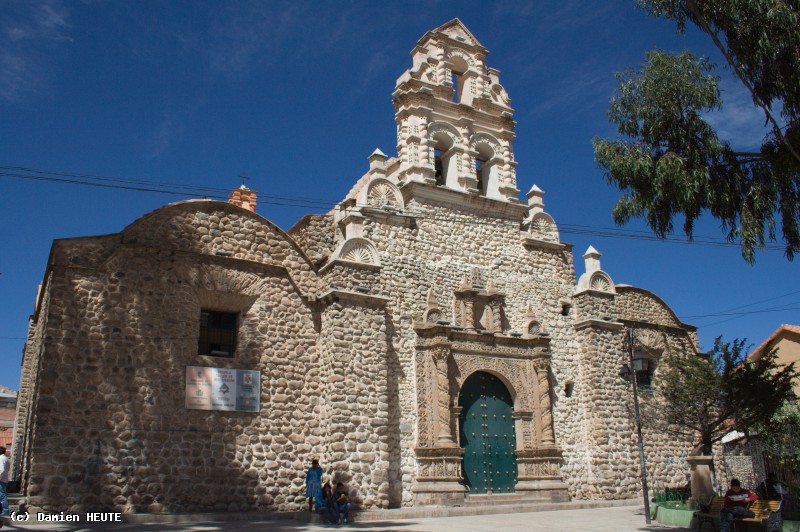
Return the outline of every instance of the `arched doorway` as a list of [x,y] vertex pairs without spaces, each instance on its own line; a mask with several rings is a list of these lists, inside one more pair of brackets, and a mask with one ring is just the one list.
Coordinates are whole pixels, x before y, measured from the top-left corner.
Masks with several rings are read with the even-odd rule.
[[517,478],[516,447],[512,400],[509,391],[499,378],[485,372],[476,372],[468,377],[462,386],[458,402],[461,408],[460,427],[460,441],[464,451],[463,473],[470,494],[497,493],[514,493]]

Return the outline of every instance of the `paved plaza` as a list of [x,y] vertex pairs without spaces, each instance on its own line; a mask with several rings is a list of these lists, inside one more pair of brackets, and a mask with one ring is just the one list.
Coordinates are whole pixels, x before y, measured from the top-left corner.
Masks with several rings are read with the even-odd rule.
[[549,531],[570,532],[587,531],[606,532],[667,530],[677,532],[690,532],[689,528],[671,527],[655,523],[646,526],[642,506],[624,506],[607,508],[583,509],[470,516],[402,519],[364,522],[338,526],[299,522],[292,520],[255,520],[141,524],[137,523],[117,523],[89,526],[84,523],[56,525],[52,524],[5,526],[7,530],[98,531],[206,532],[227,531],[251,531],[304,532],[342,530],[361,530],[374,532],[388,530],[408,532],[481,532],[492,531],[515,532],[542,532]]

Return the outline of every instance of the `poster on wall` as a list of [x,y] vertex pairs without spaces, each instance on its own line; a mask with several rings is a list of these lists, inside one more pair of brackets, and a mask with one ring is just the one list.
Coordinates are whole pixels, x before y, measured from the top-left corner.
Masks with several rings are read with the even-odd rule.
[[185,408],[189,409],[254,412],[260,412],[260,371],[210,367],[186,366]]

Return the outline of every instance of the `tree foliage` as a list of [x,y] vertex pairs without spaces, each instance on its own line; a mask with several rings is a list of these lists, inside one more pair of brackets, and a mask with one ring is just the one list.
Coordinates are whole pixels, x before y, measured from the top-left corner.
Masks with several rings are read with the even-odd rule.
[[800,248],[800,2],[780,0],[636,0],[650,14],[675,21],[680,32],[689,22],[709,36],[736,77],[748,90],[755,106],[762,110],[769,131],[756,152],[735,151],[702,116],[723,106],[712,63],[687,52],[672,54],[661,51],[649,52],[640,70],[629,70],[617,75],[619,85],[613,96],[609,116],[624,139],[593,139],[595,155],[608,180],[624,193],[612,212],[617,223],[623,224],[636,217],[644,218],[653,231],[662,238],[673,232],[673,217],[684,216],[683,230],[690,238],[697,218],[706,211],[719,220],[730,241],[739,240],[745,261],[754,262],[756,249],[777,238],[778,225],[789,261]]
[[659,375],[659,382],[655,394],[643,404],[645,422],[666,431],[701,445],[705,453],[710,453],[712,445],[730,431],[746,432],[752,427],[767,423],[784,404],[792,387],[792,381],[797,375],[792,364],[780,367],[776,363],[777,350],[768,348],[758,360],[746,359],[745,340],[734,340],[728,344],[718,337],[708,358],[685,354],[665,355]]
[[779,444],[784,441],[795,443],[800,437],[800,404],[795,398],[792,400],[787,400],[778,410],[768,422],[758,424],[754,426],[753,431],[758,433],[760,439],[773,444]]

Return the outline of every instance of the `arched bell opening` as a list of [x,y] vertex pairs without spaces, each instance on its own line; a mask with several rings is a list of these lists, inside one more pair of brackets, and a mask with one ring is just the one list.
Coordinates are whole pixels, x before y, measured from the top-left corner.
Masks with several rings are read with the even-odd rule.
[[482,143],[476,146],[475,167],[475,176],[477,180],[477,185],[476,187],[481,195],[488,195],[491,186],[496,179],[497,167],[497,161],[495,158],[495,154],[491,147]]
[[457,181],[457,175],[456,152],[452,149],[455,144],[450,135],[443,131],[437,131],[432,135],[434,158],[435,180],[437,185],[447,185]]
[[479,370],[468,377],[461,388],[458,401],[460,412],[460,445],[464,449],[463,468],[464,481],[470,494],[503,493],[514,493],[518,475],[516,453],[516,436],[512,393],[499,377]]
[[469,67],[468,63],[463,58],[456,56],[449,58],[452,65],[451,74],[451,82],[454,90],[453,101],[457,103],[462,100],[464,88],[464,75],[467,71]]

